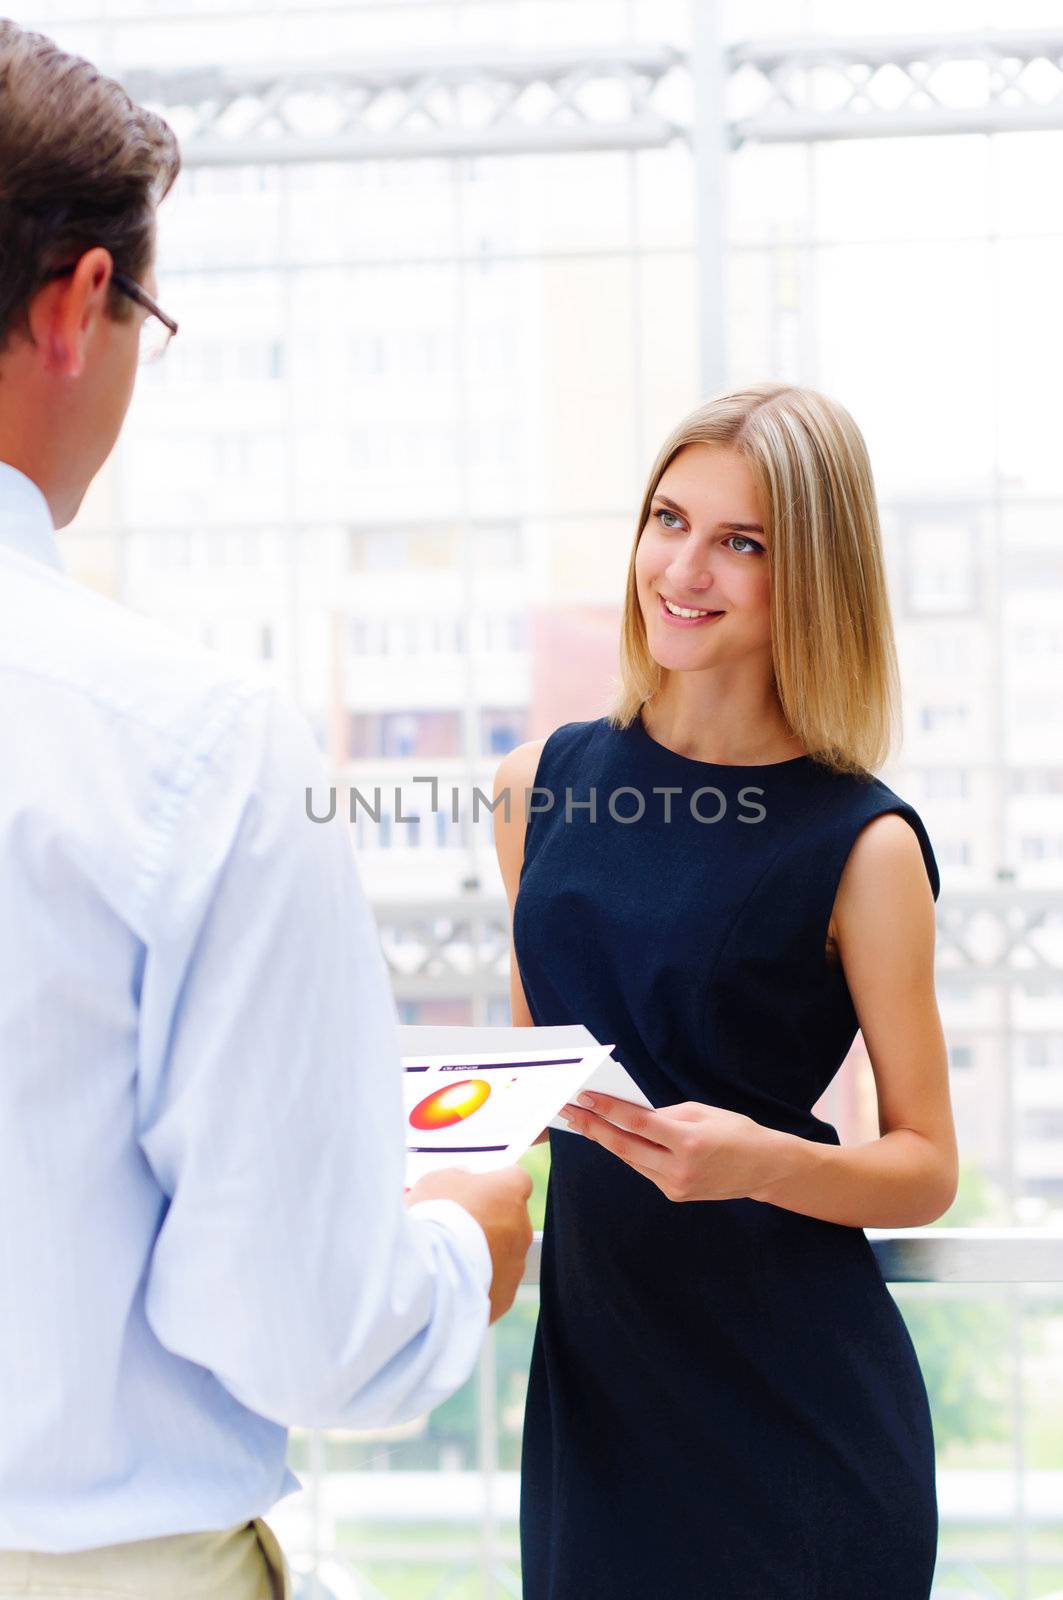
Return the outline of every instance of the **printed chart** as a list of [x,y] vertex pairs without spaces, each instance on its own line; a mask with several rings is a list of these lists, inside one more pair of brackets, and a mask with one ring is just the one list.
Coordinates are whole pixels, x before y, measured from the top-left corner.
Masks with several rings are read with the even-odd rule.
[[566,1103],[574,1098],[610,1054],[612,1045],[594,1044],[576,1047],[512,1051],[461,1052],[456,1054],[403,1056],[404,1097],[407,1123],[407,1186],[429,1171],[455,1166],[482,1172],[513,1164]]

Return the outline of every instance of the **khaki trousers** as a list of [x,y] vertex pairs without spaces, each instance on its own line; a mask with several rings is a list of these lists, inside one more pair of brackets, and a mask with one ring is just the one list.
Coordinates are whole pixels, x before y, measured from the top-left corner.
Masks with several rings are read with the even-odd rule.
[[292,1600],[291,1578],[282,1552],[273,1532],[261,1518],[226,1531],[174,1535],[75,1552],[58,1554],[0,1551],[0,1600],[36,1595],[43,1600]]

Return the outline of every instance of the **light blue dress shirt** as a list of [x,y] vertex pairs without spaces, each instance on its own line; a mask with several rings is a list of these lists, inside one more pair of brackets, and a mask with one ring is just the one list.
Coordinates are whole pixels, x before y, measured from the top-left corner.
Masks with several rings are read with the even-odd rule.
[[58,1552],[244,1522],[299,1485],[285,1465],[287,1425],[370,1427],[416,1417],[447,1397],[471,1375],[487,1323],[491,1260],[481,1227],[453,1201],[403,1205],[404,1137],[395,1012],[379,941],[342,818],[321,826],[306,818],[306,785],[323,801],[328,779],[306,722],[280,691],[73,581],[64,569],[45,498],[25,476],[0,464],[0,1285],[0,1548]]

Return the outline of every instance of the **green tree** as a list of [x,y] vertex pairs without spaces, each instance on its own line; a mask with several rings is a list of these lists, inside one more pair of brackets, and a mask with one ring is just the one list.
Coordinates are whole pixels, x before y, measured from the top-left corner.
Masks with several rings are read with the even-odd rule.
[[[933,1298],[906,1297],[901,1309],[918,1354],[932,1408],[935,1438],[939,1454],[955,1443],[1000,1442],[1010,1436],[1010,1397],[1007,1363],[1000,1358],[1007,1348],[1010,1328],[1010,1307],[991,1297],[991,1290],[974,1302],[956,1297],[946,1301],[935,1289]],[[975,1163],[961,1163],[957,1195],[951,1207],[931,1227],[1002,1226],[1006,1220],[1006,1202],[1001,1192]]]

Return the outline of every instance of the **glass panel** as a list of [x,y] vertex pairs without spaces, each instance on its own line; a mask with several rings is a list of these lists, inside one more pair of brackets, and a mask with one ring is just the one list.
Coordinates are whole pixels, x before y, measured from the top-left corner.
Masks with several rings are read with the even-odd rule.
[[[293,1436],[292,1459],[296,1472],[310,1480],[301,1494],[282,1502],[272,1516],[298,1573],[316,1570],[326,1584],[352,1573],[389,1600],[457,1594],[472,1597],[519,1595],[518,1498],[519,1436],[536,1310],[535,1291],[528,1289],[494,1333],[475,1377],[431,1418],[373,1435]],[[1063,1581],[1063,1506],[1058,1487],[1063,1418],[1063,1301],[1057,1286],[904,1284],[893,1291],[916,1348],[930,1399],[936,1447],[940,1537],[934,1599],[1051,1600]],[[485,1457],[482,1430],[489,1423],[493,1440]]]
[[[720,377],[700,371],[700,327],[710,270],[698,200],[712,191],[685,136],[658,147],[519,154],[490,147],[510,112],[549,134],[574,116],[540,82],[460,159],[262,161],[229,166],[190,161],[159,216],[160,300],[182,325],[163,365],[141,375],[124,437],[62,540],[71,571],[105,593],[277,679],[301,704],[340,784],[381,791],[377,819],[357,807],[352,834],[373,903],[479,901],[496,922],[481,971],[435,960],[440,944],[468,945],[445,915],[420,932],[384,927],[401,1021],[481,1024],[508,1018],[508,926],[489,813],[470,814],[506,750],[602,711],[616,671],[620,610],[642,484],[665,435]],[[1057,1228],[1063,1218],[1063,1038],[1060,1014],[1063,746],[1058,690],[1063,649],[1063,475],[1055,346],[1063,262],[1062,132],[741,146],[724,157],[727,380],[808,382],[843,400],[867,438],[879,492],[904,691],[904,765],[887,780],[921,809],[942,870],[937,981],[962,1161],[959,1194],[943,1225]],[[430,1418],[368,1436],[293,1435],[292,1456],[307,1486],[274,1513],[296,1565],[336,1598],[484,1600],[520,1593],[516,1519],[521,1411],[536,1301],[532,1290],[496,1330],[477,1376]],[[1046,1600],[1063,1590],[1063,1319],[1058,1288],[898,1287],[935,1406],[943,1517],[937,1596]],[[35,0],[30,20],[111,69],[399,59],[578,50],[606,62],[623,42],[687,46],[689,0]],[[859,10],[867,34],[1059,28],[1059,0],[875,0]],[[726,39],[847,35],[854,27],[852,0],[726,0]],[[879,1136],[874,1072],[859,1034],[823,1107],[849,1144]],[[640,110],[689,122],[695,96],[684,62]],[[433,126],[394,86],[373,115]],[[548,1146],[528,1153],[541,1227]],[[336,120],[339,101],[330,87],[295,115]],[[606,111],[624,96],[588,82],[571,93]],[[412,778],[439,769],[440,808]],[[192,135],[192,112],[173,106],[174,125]]]

